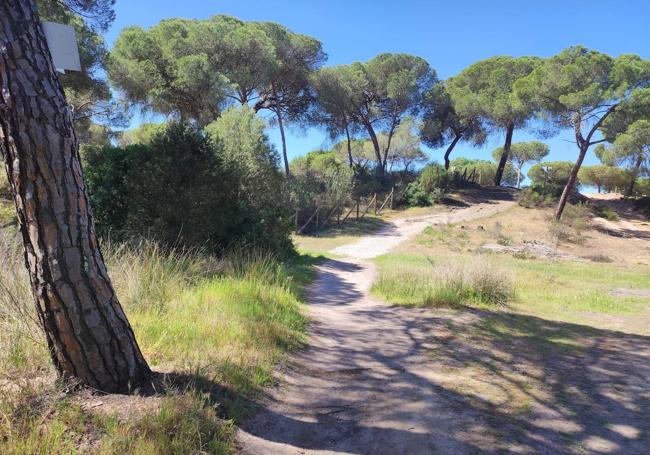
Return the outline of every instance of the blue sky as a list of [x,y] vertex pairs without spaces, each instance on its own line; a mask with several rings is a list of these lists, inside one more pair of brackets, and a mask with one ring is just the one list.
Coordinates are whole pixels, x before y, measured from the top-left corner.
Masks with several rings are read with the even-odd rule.
[[[123,27],[138,25],[145,28],[156,24],[162,19],[175,17],[204,18],[218,14],[229,14],[244,20],[261,20],[278,22],[297,32],[310,35],[320,40],[329,57],[327,66],[366,60],[382,52],[406,52],[425,58],[443,79],[452,76],[478,60],[496,55],[532,55],[548,57],[571,45],[580,44],[616,56],[623,53],[635,53],[650,59],[650,1],[646,0],[487,0],[445,1],[403,0],[399,1],[375,0],[322,0],[317,1],[295,0],[116,0],[117,19],[105,37],[110,46]],[[315,129],[304,131],[289,131],[288,146],[290,158],[330,144],[324,133]],[[551,147],[550,160],[575,160],[577,150],[568,131],[546,141]],[[454,155],[489,159],[491,150],[503,143],[503,135],[496,135],[481,149],[460,145],[455,148]],[[531,140],[530,134],[515,130],[514,141]],[[271,140],[280,148],[279,133],[270,129]],[[430,157],[441,162],[442,150],[430,150]],[[585,163],[592,164],[597,161],[591,153]]]

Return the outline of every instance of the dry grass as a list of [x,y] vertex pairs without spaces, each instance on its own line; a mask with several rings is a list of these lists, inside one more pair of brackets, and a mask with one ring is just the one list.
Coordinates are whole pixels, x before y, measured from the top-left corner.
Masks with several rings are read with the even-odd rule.
[[384,259],[378,276],[372,290],[392,303],[417,306],[456,306],[472,304],[477,305],[502,305],[514,298],[514,289],[512,277],[488,258],[474,258],[470,261],[459,259],[454,261],[434,262],[431,258],[427,258],[428,266],[400,264],[388,264],[390,256]]
[[[305,257],[286,264],[265,253],[241,250],[219,258],[198,251],[164,250],[150,242],[128,245],[104,245],[103,249],[117,293],[133,327],[142,351],[153,369],[193,379],[188,389],[165,397],[162,405],[148,406],[125,419],[109,416],[101,419],[84,409],[53,381],[55,377],[38,323],[35,319],[28,282],[17,238],[6,230],[0,231],[0,453],[92,453],[109,454],[132,453],[142,454],[227,453],[232,447],[233,426],[221,418],[240,419],[249,411],[249,403],[263,387],[273,382],[273,368],[285,358],[286,351],[302,344],[307,322],[302,306],[302,289],[311,278],[311,259]],[[205,388],[225,391],[217,396],[203,396]],[[220,419],[215,412],[215,405],[222,409]],[[194,383],[202,385],[196,393]]]

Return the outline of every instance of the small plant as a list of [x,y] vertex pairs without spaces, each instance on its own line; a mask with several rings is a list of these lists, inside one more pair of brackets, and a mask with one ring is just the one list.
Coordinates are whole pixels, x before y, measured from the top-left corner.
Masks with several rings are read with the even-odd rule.
[[610,221],[615,221],[619,219],[617,212],[607,205],[595,205],[593,208],[593,213],[597,216],[604,218]]

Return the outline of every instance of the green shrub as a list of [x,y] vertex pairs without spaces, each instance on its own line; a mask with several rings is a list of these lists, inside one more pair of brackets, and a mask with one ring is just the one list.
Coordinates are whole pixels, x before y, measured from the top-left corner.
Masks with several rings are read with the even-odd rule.
[[554,198],[550,195],[545,195],[540,193],[536,191],[531,187],[527,187],[520,191],[517,197],[518,204],[522,206],[527,208],[542,207],[546,207],[551,206],[554,202]]
[[[487,186],[494,185],[494,180],[497,172],[498,164],[492,161],[460,157],[451,161],[450,166],[450,171],[468,176],[474,172],[476,177],[476,182],[480,185]],[[517,179],[517,173],[511,163],[507,163],[501,181],[502,185],[512,186],[516,185]]]
[[266,175],[256,174],[260,181],[255,185],[250,182],[254,179],[232,164],[235,160],[228,158],[218,140],[212,140],[199,130],[181,124],[170,124],[164,132],[156,134],[148,145],[131,145],[123,148],[110,146],[99,148],[86,148],[84,155],[85,172],[98,231],[103,236],[110,236],[120,240],[147,237],[167,245],[178,245],[221,250],[235,243],[244,243],[267,248],[279,253],[291,251],[289,214],[281,202],[282,186],[278,176],[271,171]]
[[527,176],[532,182],[531,186],[532,191],[545,196],[549,196],[556,198],[560,196],[569,178],[574,163],[566,161],[558,161],[556,162],[544,162],[533,165],[528,172]]
[[405,199],[410,206],[429,206],[440,202],[448,192],[451,182],[450,174],[440,165],[433,163],[426,166],[420,173],[416,180],[410,183],[406,188]]

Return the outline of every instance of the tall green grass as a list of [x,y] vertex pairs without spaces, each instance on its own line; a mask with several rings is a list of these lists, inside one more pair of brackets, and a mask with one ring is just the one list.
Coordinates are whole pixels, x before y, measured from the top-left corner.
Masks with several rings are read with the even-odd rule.
[[384,258],[377,278],[373,286],[373,291],[392,303],[415,306],[457,306],[470,304],[479,305],[503,305],[514,297],[514,287],[512,278],[508,272],[498,267],[491,261],[482,257],[476,257],[471,260],[457,259],[455,261],[435,262],[429,259],[424,263],[397,262],[389,265],[390,255]]
[[[284,263],[267,253],[242,249],[217,257],[195,250],[166,250],[151,242],[144,241],[136,244],[104,244],[103,251],[117,294],[132,325],[143,353],[154,370],[171,373],[211,384],[229,392],[219,404],[229,418],[241,418],[247,411],[247,403],[264,386],[273,382],[273,369],[284,357],[287,350],[300,346],[304,340],[307,320],[301,302],[302,289],[312,276],[309,258]],[[214,404],[198,393],[188,391],[164,399],[163,405],[119,424],[97,418],[86,411],[76,409],[73,402],[59,399],[54,374],[35,313],[18,239],[6,230],[0,230],[0,423],[0,453],[72,453],[82,451],[86,433],[92,433],[91,449],[98,453],[227,453],[233,429],[214,416]],[[48,406],[34,405],[45,400]]]

